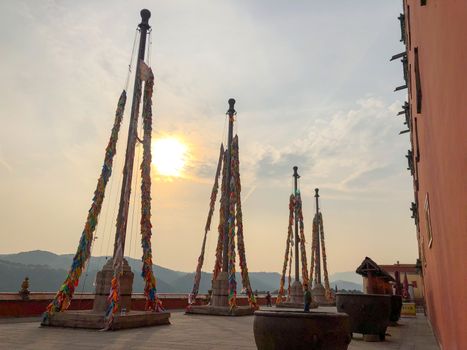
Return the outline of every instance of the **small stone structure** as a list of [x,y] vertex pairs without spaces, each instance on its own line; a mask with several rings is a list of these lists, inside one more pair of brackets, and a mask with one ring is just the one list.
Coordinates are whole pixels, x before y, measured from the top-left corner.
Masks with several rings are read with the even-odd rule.
[[29,298],[30,291],[29,290],[29,278],[27,277],[26,276],[21,285],[21,290],[18,292],[23,300],[28,300]]

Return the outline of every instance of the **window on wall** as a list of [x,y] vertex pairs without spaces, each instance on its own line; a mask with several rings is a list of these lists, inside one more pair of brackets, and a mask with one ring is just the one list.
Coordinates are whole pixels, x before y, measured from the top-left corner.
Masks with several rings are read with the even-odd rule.
[[417,113],[421,113],[422,103],[422,99],[421,80],[420,76],[419,57],[419,51],[417,46],[414,50],[414,63],[415,67],[414,68],[415,72],[416,86],[415,85],[416,91],[416,103]]
[[421,6],[426,6],[427,4],[427,0],[421,0],[420,3]]
[[429,196],[426,192],[424,209],[425,213],[425,222],[427,234],[428,242],[428,247],[430,248],[432,247],[433,239],[432,231],[431,218],[430,207],[429,200]]

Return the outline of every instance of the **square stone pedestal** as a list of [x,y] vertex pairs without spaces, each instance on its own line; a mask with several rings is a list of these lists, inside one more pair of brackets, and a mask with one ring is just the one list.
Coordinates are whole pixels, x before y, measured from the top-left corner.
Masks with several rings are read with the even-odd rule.
[[[304,310],[304,294],[303,287],[300,281],[295,281],[292,285],[290,289],[290,295],[285,302],[279,303],[281,304],[276,304],[276,307],[281,308],[291,308]],[[312,301],[310,308],[317,308],[318,306],[317,304]]]
[[[74,328],[96,329],[100,330],[105,328],[106,326],[105,314],[101,312],[97,313],[91,310],[69,310],[71,311],[58,312],[52,315],[49,319],[47,324],[41,324],[44,326]],[[116,330],[143,327],[171,324],[169,320],[170,316],[170,312],[136,311],[132,311],[123,315],[117,313],[114,318],[111,330]]]
[[205,305],[195,305],[188,307],[185,313],[188,314],[209,315],[214,316],[249,316],[254,314],[254,310],[248,306],[238,306],[234,309],[230,309],[230,306],[223,307],[219,306]]
[[[98,329],[104,329],[106,325],[105,316],[108,303],[107,299],[109,295],[113,276],[113,262],[111,258],[105,265],[102,270],[97,273],[96,280],[96,288],[94,301],[92,310],[69,310],[55,313],[49,317],[46,323],[42,323],[43,326]],[[113,330],[170,324],[169,320],[170,316],[170,312],[136,311],[131,311],[131,300],[133,279],[134,275],[127,261],[124,258],[123,265],[123,274],[120,278],[120,303],[119,310],[114,316],[114,320],[111,329]]]
[[212,315],[221,316],[244,316],[253,315],[255,310],[248,306],[238,306],[235,308],[231,309],[228,303],[228,295],[229,289],[227,272],[221,272],[216,280],[213,281],[211,301],[209,305],[190,305],[186,310],[186,314]]
[[[98,271],[96,276],[95,297],[93,305],[93,311],[97,313],[101,312],[106,313],[108,302],[108,298],[114,273],[113,268],[113,259],[109,259],[101,271]],[[126,259],[123,259],[123,273],[120,277],[120,306],[119,311],[122,310],[127,313],[131,311],[131,300],[134,275]]]
[[335,305],[335,302],[331,301],[326,298],[326,294],[324,286],[320,283],[316,283],[314,287],[313,287],[311,291],[313,302],[317,303],[319,305],[326,306],[330,306]]

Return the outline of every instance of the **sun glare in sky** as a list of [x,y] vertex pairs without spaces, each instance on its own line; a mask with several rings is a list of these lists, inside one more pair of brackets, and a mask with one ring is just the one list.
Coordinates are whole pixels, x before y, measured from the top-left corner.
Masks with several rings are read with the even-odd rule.
[[180,140],[174,137],[164,137],[166,138],[157,139],[152,146],[152,162],[160,175],[176,177],[180,176],[185,164],[187,146]]

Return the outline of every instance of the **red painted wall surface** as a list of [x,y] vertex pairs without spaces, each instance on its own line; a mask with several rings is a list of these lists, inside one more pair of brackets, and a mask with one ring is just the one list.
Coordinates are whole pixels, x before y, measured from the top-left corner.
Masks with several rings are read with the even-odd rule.
[[[51,301],[55,294],[53,293],[30,293],[30,300],[22,300],[17,293],[0,293],[0,317],[28,317],[41,315],[45,310],[47,306]],[[168,310],[185,309],[188,303],[187,296],[179,294],[175,295],[165,294],[160,296],[163,306]],[[76,310],[81,310],[92,309],[94,298],[93,294],[76,294],[71,304],[69,309]],[[132,310],[144,310],[145,300],[143,294],[134,294],[132,301]],[[248,301],[246,297],[239,296],[236,303],[240,306],[244,306],[248,305]],[[257,297],[258,305],[266,305],[266,301],[264,297]]]
[[[406,42],[410,67],[410,99],[413,125],[411,137],[415,156],[419,152],[419,160],[414,159],[418,189],[414,181],[415,196],[418,201],[419,227],[419,241],[424,277],[425,294],[428,315],[438,340],[444,350],[467,349],[467,266],[466,262],[467,240],[467,0],[427,0],[425,6],[421,6],[421,0],[405,0],[404,6],[407,34]],[[417,114],[416,101],[416,82],[414,64],[414,53],[416,46],[418,50],[422,99],[421,112]],[[427,222],[424,207],[427,194],[429,199],[432,233],[432,242],[430,247]],[[415,130],[415,118],[418,131]]]

